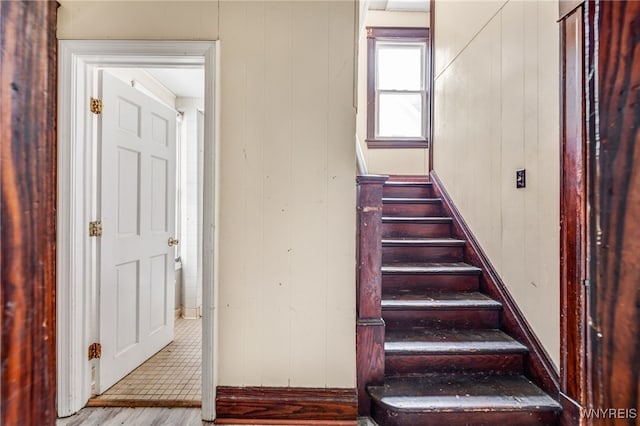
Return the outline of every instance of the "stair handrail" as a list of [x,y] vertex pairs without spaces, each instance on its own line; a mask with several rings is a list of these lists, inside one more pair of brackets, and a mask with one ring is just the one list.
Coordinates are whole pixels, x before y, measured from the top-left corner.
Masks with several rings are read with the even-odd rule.
[[382,207],[383,187],[389,176],[377,175],[363,175],[357,177],[357,218],[358,222],[357,233],[357,272],[356,276],[357,294],[357,327],[356,334],[358,407],[359,415],[364,416],[370,415],[371,400],[366,390],[367,386],[384,384],[384,342],[385,324],[382,318],[382,309],[381,305],[382,295]]
[[368,175],[368,171],[364,154],[357,135],[355,137],[356,160],[357,168],[357,175]]

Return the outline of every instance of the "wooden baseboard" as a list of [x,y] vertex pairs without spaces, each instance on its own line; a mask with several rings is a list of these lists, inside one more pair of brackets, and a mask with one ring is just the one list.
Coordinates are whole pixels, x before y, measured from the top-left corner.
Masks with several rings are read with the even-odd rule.
[[444,211],[453,218],[453,226],[452,230],[455,237],[467,240],[468,243],[465,248],[465,261],[475,266],[482,268],[481,287],[486,294],[502,303],[503,307],[502,316],[502,329],[525,345],[529,350],[529,354],[525,359],[525,370],[533,382],[554,398],[559,398],[559,375],[546,351],[537,337],[486,254],[484,252],[446,190],[435,171],[431,171],[431,178],[436,194],[442,198]]
[[[216,419],[213,424],[220,425],[240,425],[244,426],[249,425],[262,425],[285,426],[319,426],[319,420],[284,420],[248,419]],[[358,424],[357,420],[347,421],[322,420],[321,423],[324,426],[357,426]]]
[[585,425],[586,419],[581,416],[581,411],[583,408],[576,401],[572,399],[568,396],[561,392],[559,396],[560,403],[562,407],[562,411],[560,421],[560,426],[580,426]]
[[[317,424],[319,420],[324,424],[356,424],[357,418],[357,398],[355,389],[319,388],[263,387],[240,387],[218,386],[216,392],[216,415],[218,424],[239,424],[234,422],[242,421],[246,424]],[[340,423],[332,423],[328,421],[334,421]]]

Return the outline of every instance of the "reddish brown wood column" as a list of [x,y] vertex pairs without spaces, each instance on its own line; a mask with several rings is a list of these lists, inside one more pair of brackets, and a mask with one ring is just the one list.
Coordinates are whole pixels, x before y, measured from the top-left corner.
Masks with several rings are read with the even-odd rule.
[[587,278],[586,257],[587,236],[586,215],[587,191],[586,181],[587,169],[586,159],[587,151],[584,117],[585,86],[584,81],[584,6],[582,1],[563,1],[559,2],[560,11],[561,75],[561,165],[560,216],[561,298],[561,363],[560,367],[561,383],[560,401],[563,407],[562,423],[568,425],[580,424],[580,409],[588,406],[587,350],[587,287],[583,284]]
[[640,1],[597,1],[587,3],[592,10],[588,15],[588,44],[590,61],[587,65],[587,75],[598,76],[590,79],[587,88],[589,138],[593,147],[589,160],[591,164],[589,177],[592,183],[593,192],[589,198],[590,212],[590,244],[589,259],[591,286],[591,369],[593,384],[593,407],[597,409],[617,409],[605,418],[592,423],[600,425],[637,425],[640,417],[640,156]]
[[1,226],[0,249],[1,291],[0,297],[1,315],[1,396],[0,425],[54,425],[56,420],[55,397],[56,384],[55,365],[55,307],[56,145],[56,1],[0,1],[0,148]]
[[381,311],[382,215],[382,205],[383,185],[389,177],[375,175],[357,176],[358,190],[357,208],[358,212],[357,263],[357,365],[358,409],[359,415],[369,415],[371,405],[369,396],[366,391],[366,386],[383,384],[384,378],[384,322],[381,316]]

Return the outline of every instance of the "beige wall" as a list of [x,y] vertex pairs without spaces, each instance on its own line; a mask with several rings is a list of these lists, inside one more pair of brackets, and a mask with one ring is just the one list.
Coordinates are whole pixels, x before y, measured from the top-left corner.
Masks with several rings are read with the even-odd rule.
[[[366,31],[364,27],[359,35],[358,56],[358,98],[357,131],[358,138],[361,145],[369,173],[390,174],[428,174],[428,149],[368,149],[365,141],[366,137],[367,115],[367,44]],[[372,10],[367,12],[363,26],[425,27],[429,26],[430,19],[428,13],[420,12],[401,12]]]
[[[355,387],[355,177],[354,47],[356,2],[350,1],[254,2],[234,1],[214,2],[179,2],[154,4],[123,2],[77,2],[63,0],[59,25],[60,38],[210,39],[221,38],[221,99],[219,289],[219,384],[249,386]],[[85,23],[89,17],[99,23]]]
[[219,6],[217,0],[198,0],[194,1],[184,0],[163,1],[157,0],[133,1],[111,0],[58,0],[61,6],[58,11],[58,39],[112,39],[135,40],[218,40],[218,12]]
[[[559,360],[559,85],[557,1],[520,1],[512,0],[507,2],[438,1],[435,10],[436,76],[435,87],[434,168],[531,325],[556,364]],[[527,188],[515,189],[515,170],[527,168]]]
[[355,383],[355,167],[353,87],[355,4],[350,1],[265,3],[226,2],[221,5],[220,35],[222,43],[222,151],[220,317],[220,379],[223,384],[236,385],[353,387]]

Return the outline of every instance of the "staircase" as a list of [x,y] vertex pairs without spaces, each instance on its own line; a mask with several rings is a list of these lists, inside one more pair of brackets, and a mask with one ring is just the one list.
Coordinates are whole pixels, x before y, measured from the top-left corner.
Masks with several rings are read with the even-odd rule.
[[465,241],[452,237],[452,218],[445,216],[441,198],[436,197],[431,183],[424,181],[407,182],[390,180],[383,186],[382,223],[382,316],[386,325],[384,343],[384,385],[367,387],[372,402],[371,415],[379,425],[509,425],[556,425],[560,405],[525,376],[524,360],[528,355],[528,348],[501,330],[502,304],[480,292],[480,268],[465,262]]

